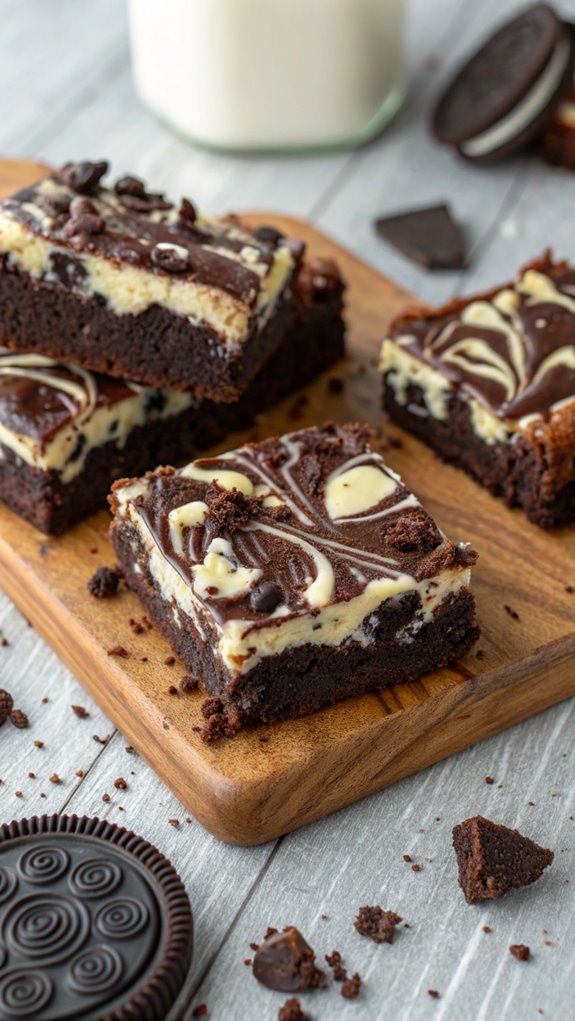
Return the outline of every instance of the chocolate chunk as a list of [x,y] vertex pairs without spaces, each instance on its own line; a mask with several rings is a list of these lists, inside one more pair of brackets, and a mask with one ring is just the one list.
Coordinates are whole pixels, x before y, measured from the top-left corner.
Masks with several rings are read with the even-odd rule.
[[255,952],[252,966],[254,975],[259,982],[271,989],[287,992],[298,991],[317,987],[324,978],[324,973],[315,966],[315,954],[296,927],[288,926],[281,932],[273,932],[263,940]]
[[264,582],[253,590],[250,596],[250,607],[255,612],[265,614],[271,614],[281,602],[283,598],[283,592],[281,588],[272,582]]
[[402,921],[402,917],[392,911],[384,911],[380,905],[360,907],[354,926],[359,934],[368,937],[377,943],[393,943],[396,926]]
[[83,161],[75,163],[68,163],[55,173],[56,178],[64,185],[81,194],[93,194],[97,192],[101,178],[108,172],[108,161]]
[[0,894],[3,925],[7,934],[7,950],[0,950],[0,1017],[45,1021],[81,1018],[89,1021],[146,1017],[147,1021],[164,1021],[183,985],[192,955],[192,916],[185,888],[170,863],[150,844],[134,834],[102,820],[53,815],[13,823],[0,827]]
[[453,842],[459,869],[459,882],[468,903],[472,904],[501,896],[511,889],[524,887],[538,880],[545,869],[552,863],[554,856],[553,852],[542,847],[517,831],[478,816],[464,821],[453,828]]
[[107,598],[116,595],[121,577],[121,574],[116,570],[105,566],[99,567],[89,581],[87,586],[90,594],[97,598]]
[[128,195],[144,197],[146,196],[146,190],[144,182],[140,179],[134,176],[126,175],[118,180],[114,185],[114,191],[119,195]]
[[70,237],[83,234],[88,235],[93,235],[101,233],[105,231],[105,223],[102,217],[98,214],[96,209],[90,199],[82,196],[73,198],[70,204],[70,218],[64,228],[64,232],[65,236]]
[[139,213],[148,213],[157,210],[166,210],[172,208],[172,203],[165,200],[162,194],[158,193],[146,193],[142,195],[124,193],[119,195],[119,200],[122,206],[129,211]]
[[464,267],[466,261],[464,236],[461,228],[453,219],[446,203],[435,206],[379,218],[375,225],[381,237],[412,261],[428,269],[456,269]]
[[512,955],[518,960],[523,961],[528,961],[530,957],[530,948],[526,945],[521,944],[517,945],[510,945],[509,950]]
[[151,251],[151,260],[153,265],[167,272],[174,273],[190,272],[190,265],[188,253],[182,246],[172,246],[168,243],[160,243]]

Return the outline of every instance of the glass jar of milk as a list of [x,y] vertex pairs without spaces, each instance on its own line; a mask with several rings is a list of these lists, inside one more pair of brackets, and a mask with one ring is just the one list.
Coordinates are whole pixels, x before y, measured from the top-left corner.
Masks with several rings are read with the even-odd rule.
[[403,98],[403,28],[404,0],[129,0],[134,77],[139,95],[162,119],[191,140],[214,148],[247,151],[299,150],[358,145],[377,134],[396,112]]

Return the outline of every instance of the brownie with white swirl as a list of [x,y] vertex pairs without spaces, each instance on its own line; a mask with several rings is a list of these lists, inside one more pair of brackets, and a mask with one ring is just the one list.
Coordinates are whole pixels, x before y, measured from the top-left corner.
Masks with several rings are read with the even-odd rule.
[[508,505],[521,507],[533,523],[545,528],[560,528],[575,520],[575,268],[546,255],[522,269],[512,283],[476,297],[455,301],[437,310],[417,309],[397,318],[383,344],[381,358],[385,407],[394,420],[430,445],[442,458],[466,470],[494,494],[504,498]]
[[60,534],[104,505],[112,483],[121,476],[141,473],[159,464],[181,464],[223,439],[230,431],[250,425],[259,413],[312,380],[343,356],[344,330],[342,315],[343,285],[336,266],[330,260],[314,259],[304,262],[294,282],[293,316],[278,348],[237,403],[220,404],[182,392],[145,386],[96,373],[37,354],[0,351],[0,499],[45,533]]
[[363,425],[347,425],[307,429],[248,445],[215,458],[196,460],[180,470],[168,469],[115,483],[110,501],[114,514],[111,536],[125,578],[204,689],[222,703],[229,729],[251,722],[306,714],[340,699],[403,681],[411,681],[464,655],[476,639],[475,606],[468,584],[475,555],[467,544],[451,542],[370,444],[370,430]]
[[69,164],[0,203],[0,343],[10,348],[34,352],[144,385],[186,390],[219,402],[236,401],[279,345],[292,311],[291,283],[305,246],[264,225],[251,233],[236,218],[219,219],[200,212],[187,198],[175,204],[134,177],[125,175],[109,187],[101,183],[109,165],[104,161]]

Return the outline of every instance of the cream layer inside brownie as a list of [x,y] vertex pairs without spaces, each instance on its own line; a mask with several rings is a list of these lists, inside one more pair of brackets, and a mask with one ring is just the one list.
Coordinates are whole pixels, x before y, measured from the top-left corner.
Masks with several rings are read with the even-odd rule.
[[[475,433],[487,444],[510,441],[557,414],[575,401],[575,268],[546,259],[525,269],[513,284],[479,298],[455,302],[436,312],[408,315],[398,320],[383,343],[380,368],[398,403],[418,415],[427,415],[440,420],[446,420],[454,393],[467,404]],[[410,403],[410,387],[419,388],[425,405]]]
[[409,644],[444,602],[469,584],[473,555],[467,546],[452,544],[437,528],[416,498],[366,441],[367,430],[348,426],[300,431],[212,458],[198,460],[177,471],[171,469],[115,484],[112,500],[116,527],[131,537],[135,573],[149,572],[179,629],[191,625],[200,641],[209,642],[232,678],[248,674],[262,659],[302,645],[338,646],[347,641],[371,645],[378,623],[377,610],[408,592],[418,594],[417,609],[395,641]]
[[[254,320],[265,323],[291,278],[301,246],[287,242],[275,231],[263,229],[259,235],[250,233],[232,220],[217,219],[199,212],[186,198],[177,206],[158,193],[149,193],[138,179],[127,177],[118,181],[113,188],[100,185],[107,163],[67,166],[0,203],[0,253],[6,256],[9,264],[37,280],[61,284],[81,296],[99,295],[117,315],[138,314],[154,304],[216,330],[222,342],[232,351],[245,340]],[[86,167],[86,181],[77,181],[82,167]]]
[[113,379],[70,365],[62,365],[47,357],[34,354],[0,352],[0,456],[7,449],[30,466],[45,471],[56,470],[62,483],[68,483],[80,474],[90,451],[112,441],[121,450],[134,428],[155,420],[168,418],[201,403],[200,399],[185,393],[173,392]]

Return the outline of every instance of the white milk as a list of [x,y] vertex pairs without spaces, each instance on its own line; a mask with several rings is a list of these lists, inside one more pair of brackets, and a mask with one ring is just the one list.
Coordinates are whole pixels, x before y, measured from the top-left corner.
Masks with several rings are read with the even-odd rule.
[[398,109],[403,93],[403,26],[404,0],[130,0],[131,39],[135,82],[141,98],[179,132],[205,145],[229,149],[295,149],[357,144],[376,134]]

